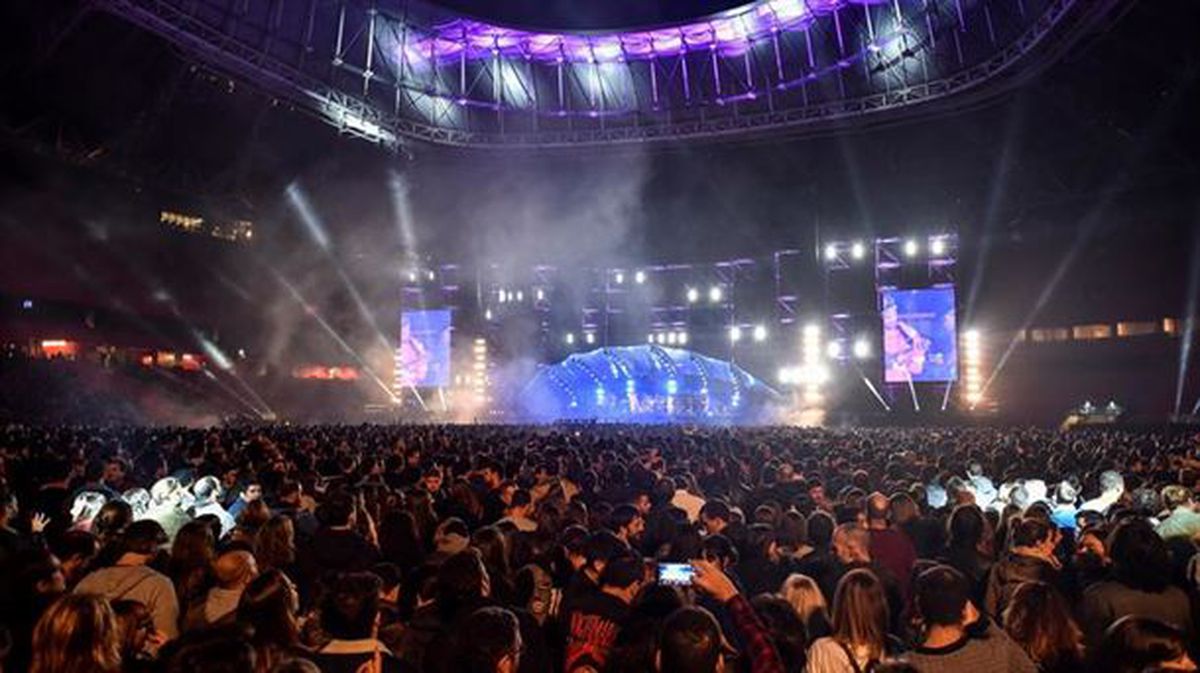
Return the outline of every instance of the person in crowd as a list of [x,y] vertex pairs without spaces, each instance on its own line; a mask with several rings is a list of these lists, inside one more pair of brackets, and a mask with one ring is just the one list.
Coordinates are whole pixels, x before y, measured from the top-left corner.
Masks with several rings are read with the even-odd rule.
[[573,600],[568,611],[564,612],[563,617],[567,635],[564,668],[567,673],[588,670],[601,670],[631,612],[631,605],[645,581],[645,568],[642,560],[630,553],[607,561],[599,578],[598,591],[591,591]]
[[509,504],[504,508],[504,517],[500,519],[498,523],[511,523],[518,531],[530,533],[537,531],[537,522],[531,518],[534,510],[531,497],[527,489],[515,489],[512,494]]
[[1189,642],[1184,633],[1170,625],[1152,618],[1129,615],[1116,620],[1106,631],[1093,658],[1093,668],[1101,673],[1144,673],[1148,671],[1163,672],[1167,671],[1194,672],[1198,668],[1189,653]]
[[947,546],[938,561],[954,568],[966,577],[972,588],[972,600],[978,604],[983,606],[991,560],[981,551],[987,530],[987,523],[983,512],[975,505],[968,504],[955,507],[951,513],[947,523],[948,534]]
[[1037,666],[1039,673],[1069,673],[1082,669],[1084,665],[1083,635],[1075,620],[1063,595],[1051,585],[1043,582],[1031,581],[1019,585],[1011,596],[1003,617],[1004,630],[1026,653]]
[[399,673],[402,669],[399,661],[387,647],[376,638],[378,624],[380,580],[372,574],[363,572],[353,572],[340,575],[330,586],[320,605],[320,624],[323,631],[331,640],[312,653],[311,660],[325,673],[355,673],[363,669],[381,673]]
[[241,485],[237,492],[237,496],[227,509],[228,514],[236,521],[242,512],[250,503],[261,501],[263,493],[261,484],[254,482],[248,482]]
[[1165,539],[1180,537],[1192,540],[1200,536],[1200,514],[1197,510],[1191,490],[1181,485],[1173,484],[1163,488],[1161,494],[1164,507],[1169,514],[1155,528],[1156,532]]
[[1120,501],[1126,492],[1125,478],[1118,472],[1114,470],[1106,470],[1099,475],[1100,494],[1096,497],[1083,503],[1079,509],[1083,511],[1092,511],[1107,514],[1109,510]]
[[890,624],[892,629],[898,630],[905,603],[904,598],[899,588],[899,583],[889,570],[874,562],[870,552],[870,537],[866,529],[854,523],[844,523],[835,530],[833,541],[833,547],[836,555],[841,564],[842,574],[858,569],[868,569],[881,583],[884,588],[890,612]]
[[1025,517],[1015,521],[1010,530],[1011,550],[999,561],[992,568],[987,581],[984,604],[987,613],[994,618],[1000,619],[1014,591],[1022,583],[1036,581],[1058,586],[1061,565],[1054,553],[1061,538],[1058,530],[1046,521],[1036,517]]
[[191,487],[191,491],[194,498],[192,509],[193,516],[197,518],[207,515],[215,516],[220,523],[220,532],[217,537],[222,537],[231,532],[236,524],[234,517],[221,505],[220,499],[223,492],[220,480],[211,475],[199,478]]
[[96,594],[112,601],[126,599],[139,601],[149,609],[157,631],[167,640],[177,637],[180,611],[174,585],[168,577],[148,565],[157,557],[159,548],[167,542],[167,535],[156,521],[142,520],[131,523],[118,543],[119,553],[111,566],[100,568],[86,575],[73,590],[77,594]]
[[32,655],[29,673],[119,673],[121,669],[121,641],[116,618],[107,599],[93,594],[73,594],[65,596],[49,607],[39,620],[32,633]]
[[791,673],[802,673],[806,664],[806,653],[809,642],[806,628],[796,612],[788,602],[780,596],[769,594],[761,594],[751,599],[751,605],[766,627],[785,670]]
[[185,615],[184,630],[200,629],[233,622],[239,602],[246,587],[259,573],[255,558],[250,552],[238,549],[230,549],[216,557],[212,565],[212,569],[215,585],[208,590],[204,601],[196,604]]
[[779,592],[796,613],[805,628],[805,632],[810,642],[830,634],[827,603],[819,587],[813,579],[805,575],[794,573],[785,580]]
[[699,512],[699,519],[706,535],[712,535],[723,534],[732,519],[729,507],[726,503],[720,500],[708,500]]
[[1084,593],[1081,608],[1081,621],[1089,648],[1097,646],[1108,628],[1117,620],[1126,616],[1147,617],[1170,625],[1190,638],[1194,635],[1191,607],[1186,592],[1171,583],[1171,563],[1166,543],[1145,520],[1135,518],[1122,521],[1111,532],[1106,546],[1112,561],[1112,578],[1090,586]]
[[260,571],[276,569],[292,575],[296,575],[296,552],[295,527],[291,518],[276,514],[266,521],[256,534],[253,543],[253,552]]
[[457,645],[453,672],[458,673],[518,673],[522,648],[522,644],[518,619],[511,611],[498,607],[483,607],[471,613],[462,626],[460,639],[456,641]]
[[936,566],[922,572],[917,579],[914,599],[922,627],[919,643],[905,658],[924,673],[967,671],[974,673],[1035,673],[1038,669],[1025,652],[1002,631],[980,614],[970,600],[970,584],[963,575],[949,566]]
[[300,555],[300,572],[310,585],[315,585],[322,576],[331,573],[365,571],[380,559],[378,547],[356,530],[357,512],[353,496],[345,493],[334,493],[327,496],[318,508],[317,515],[321,525]]
[[119,600],[111,604],[116,620],[119,634],[120,652],[123,673],[151,673],[154,669],[155,663],[154,658],[158,649],[163,643],[161,636],[155,628],[152,616],[146,606],[139,602],[131,600]]
[[1073,534],[1076,529],[1077,523],[1076,519],[1078,511],[1078,490],[1072,482],[1064,479],[1055,487],[1054,506],[1051,513],[1051,522],[1061,530],[1069,531]]
[[204,601],[205,595],[211,583],[211,567],[216,555],[215,549],[216,545],[212,527],[199,520],[188,522],[179,528],[172,542],[171,550],[166,572],[173,582],[181,611],[185,614],[194,606]]
[[814,511],[807,519],[808,544],[813,549],[795,564],[796,572],[812,578],[817,584],[822,594],[827,600],[834,595],[841,572],[841,565],[833,548],[833,538],[836,525],[833,518],[824,511]]
[[624,628],[619,631],[610,652],[603,670],[608,673],[657,673],[656,656],[659,638],[666,618],[685,605],[685,598],[677,588],[667,585],[652,583],[643,586],[633,603]]
[[774,593],[786,577],[790,568],[781,562],[775,530],[770,524],[757,523],[748,527],[747,536],[736,567],[736,575],[742,582],[747,592],[752,596],[764,593]]
[[887,655],[892,647],[889,641],[889,611],[888,600],[882,582],[869,569],[861,568],[849,571],[839,582],[834,597],[831,635],[814,640],[808,652],[807,673],[860,673],[868,670]]
[[300,640],[299,595],[293,582],[278,569],[268,569],[250,581],[242,593],[235,613],[237,623],[249,629],[252,634],[248,639],[255,652],[256,673],[270,673],[281,664],[309,654],[302,646]]
[[916,551],[908,537],[890,524],[889,517],[891,509],[889,499],[879,491],[868,495],[865,508],[866,522],[869,538],[870,555],[879,565],[885,568],[897,581],[902,598],[906,601],[909,594],[909,582],[916,559]]

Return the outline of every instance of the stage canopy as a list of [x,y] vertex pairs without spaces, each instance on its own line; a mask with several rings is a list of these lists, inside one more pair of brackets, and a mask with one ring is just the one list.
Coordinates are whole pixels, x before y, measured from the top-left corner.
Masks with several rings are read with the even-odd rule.
[[782,398],[774,390],[732,363],[707,357],[687,350],[647,345],[599,349],[572,355],[559,363],[542,367],[520,395],[520,409],[530,420],[545,421],[569,420],[650,423],[747,423],[768,421]]

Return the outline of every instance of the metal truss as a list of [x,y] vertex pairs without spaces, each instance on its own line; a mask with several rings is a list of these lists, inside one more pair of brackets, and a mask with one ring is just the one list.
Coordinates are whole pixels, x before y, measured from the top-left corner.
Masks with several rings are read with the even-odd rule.
[[[985,0],[965,10],[961,0],[900,0],[879,4],[821,3],[834,9],[807,17],[805,22],[743,37],[744,47],[732,52],[717,48],[715,27],[710,49],[688,51],[688,38],[680,29],[682,47],[676,54],[620,55],[607,62],[596,57],[593,37],[587,62],[574,62],[565,50],[553,61],[526,51],[521,58],[495,33],[493,49],[476,53],[480,35],[470,33],[465,21],[416,0],[389,2],[366,0],[98,0],[101,7],[163,37],[203,63],[317,115],[346,134],[399,149],[409,140],[444,146],[553,148],[732,138],[771,133],[812,134],[849,118],[878,123],[928,111],[936,103],[962,103],[993,92],[1029,68],[1017,68],[1022,61],[1045,62],[1088,23],[1107,13],[1114,0]],[[757,0],[765,7],[796,0]]]

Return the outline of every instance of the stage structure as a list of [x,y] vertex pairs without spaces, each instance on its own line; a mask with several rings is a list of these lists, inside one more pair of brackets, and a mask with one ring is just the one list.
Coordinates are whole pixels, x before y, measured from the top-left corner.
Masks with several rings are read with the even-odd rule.
[[780,410],[783,398],[768,386],[731,363],[707,357],[683,349],[646,346],[604,348],[571,355],[559,363],[542,367],[520,394],[518,412],[526,419],[540,421],[564,420],[649,423],[694,423],[698,424],[771,422]]
[[1119,3],[1109,0],[761,0],[683,24],[622,31],[588,32],[522,30],[465,18],[421,0],[100,0],[99,5],[167,39],[206,65],[316,114],[350,135],[397,147],[411,140],[443,145],[478,147],[556,147],[740,136],[773,132],[816,133],[849,118],[878,123],[978,102],[1046,66]]
[[[517,397],[538,363],[558,362],[580,353],[643,345],[669,352],[690,352],[726,362],[759,379],[778,383],[793,407],[795,422],[820,423],[829,411],[862,416],[894,413],[993,412],[996,404],[985,392],[990,357],[987,334],[974,325],[959,325],[959,240],[952,228],[937,228],[918,233],[817,241],[814,250],[784,249],[763,255],[696,263],[654,263],[607,267],[508,266],[496,263],[474,267],[413,261],[400,269],[403,312],[411,316],[408,331],[397,325],[404,346],[397,351],[396,396],[434,410],[463,405],[504,407]],[[442,311],[451,315],[449,356]]]

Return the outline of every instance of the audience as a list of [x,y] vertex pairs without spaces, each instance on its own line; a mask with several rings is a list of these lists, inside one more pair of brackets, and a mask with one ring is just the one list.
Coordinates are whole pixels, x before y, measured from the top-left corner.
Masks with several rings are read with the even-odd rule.
[[[810,430],[777,428],[722,430],[609,426],[265,426],[210,429],[13,426],[0,428],[0,661],[4,671],[164,673],[407,672],[812,673],[1195,670],[1199,438],[1162,431],[1058,433],[1025,429]],[[660,561],[691,565],[691,584],[661,584],[654,569]]]

